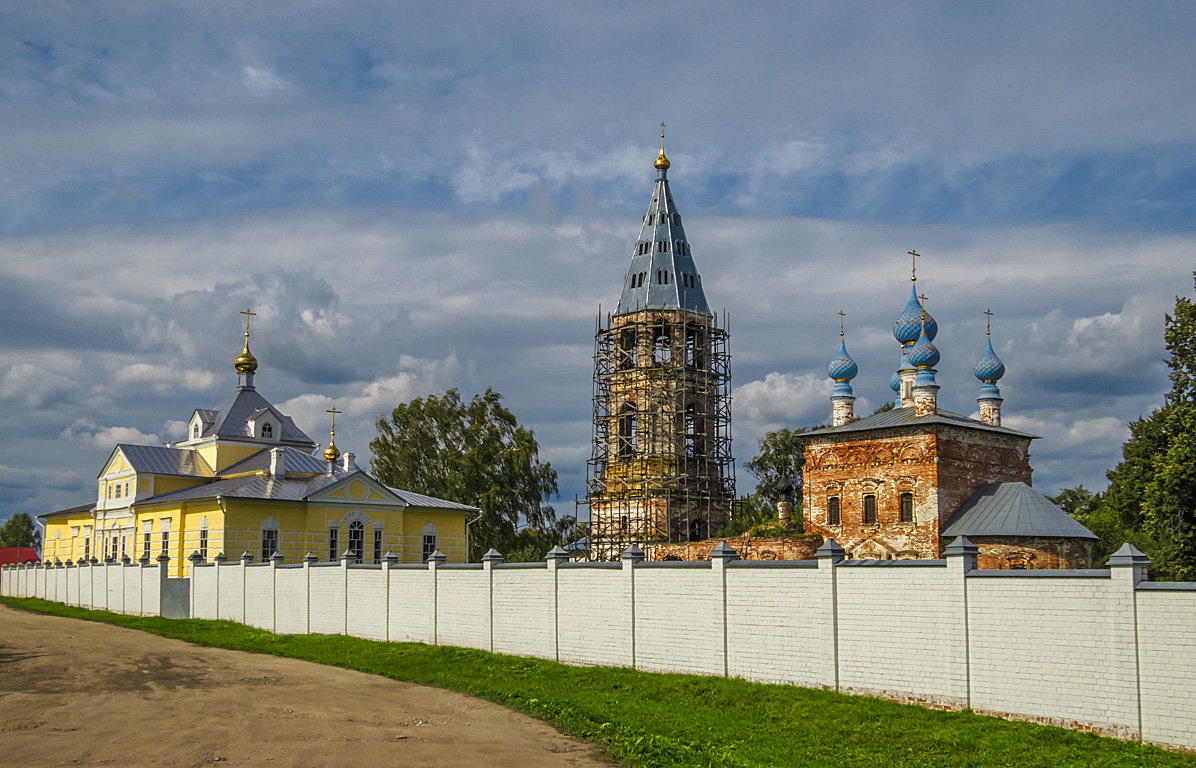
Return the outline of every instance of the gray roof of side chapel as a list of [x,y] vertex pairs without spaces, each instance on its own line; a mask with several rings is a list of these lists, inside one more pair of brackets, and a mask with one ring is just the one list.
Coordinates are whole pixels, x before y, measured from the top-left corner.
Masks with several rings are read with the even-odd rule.
[[1098,537],[1052,502],[1023,482],[1006,482],[983,484],[965,504],[940,535],[946,538],[961,536],[975,537],[988,536],[1046,537],[1094,539]]
[[681,221],[680,215],[671,194],[667,177],[667,168],[659,168],[651,202],[644,216],[641,232],[633,249],[633,256],[626,275],[616,314],[621,315],[650,309],[687,310],[706,315],[711,314]]

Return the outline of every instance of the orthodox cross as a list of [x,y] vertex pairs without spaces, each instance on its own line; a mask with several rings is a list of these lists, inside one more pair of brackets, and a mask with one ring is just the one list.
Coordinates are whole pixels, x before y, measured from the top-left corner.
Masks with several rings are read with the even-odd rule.
[[332,423],[331,427],[334,434],[335,426],[335,416],[339,413],[344,413],[334,406],[324,412],[332,414]]
[[922,307],[921,318],[922,326],[924,329],[927,312],[926,312],[925,305],[927,301],[926,295],[924,293],[918,296],[918,297],[922,303]]
[[986,331],[987,335],[991,336],[991,318],[993,314],[990,309],[986,309],[983,313],[987,316],[986,319]]
[[920,255],[916,253],[916,251],[911,249],[911,250],[907,252],[911,257],[912,266],[911,275],[911,280],[916,283],[916,260]]
[[844,326],[845,312],[841,310],[837,313],[840,317],[840,335],[842,339],[844,336]]
[[663,121],[660,125],[661,127],[661,151],[663,154],[664,150],[665,125]]
[[249,335],[250,325],[250,317],[257,315],[249,307],[245,310],[239,313],[246,316],[245,325],[245,333],[247,339]]

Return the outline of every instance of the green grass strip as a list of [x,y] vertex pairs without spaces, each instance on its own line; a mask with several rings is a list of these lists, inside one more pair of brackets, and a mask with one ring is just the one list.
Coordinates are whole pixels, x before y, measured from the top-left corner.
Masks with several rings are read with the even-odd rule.
[[7,606],[46,614],[111,623],[201,645],[307,660],[469,694],[541,718],[567,734],[600,744],[613,759],[636,768],[688,766],[902,766],[1031,767],[1196,766],[1196,756],[1079,732],[961,712],[937,711],[868,697],[848,696],[826,691],[693,675],[647,673],[624,668],[570,666],[550,661],[444,646],[380,642],[335,635],[278,635],[226,621],[180,620],[129,616],[77,608],[35,599],[0,598]]

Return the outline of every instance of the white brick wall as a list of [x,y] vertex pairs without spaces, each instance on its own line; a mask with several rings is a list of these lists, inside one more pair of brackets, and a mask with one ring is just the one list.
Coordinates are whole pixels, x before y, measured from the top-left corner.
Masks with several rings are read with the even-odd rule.
[[368,570],[350,569],[348,573],[348,635],[377,640],[385,640],[387,636],[386,615],[386,587],[380,567]]
[[1141,663],[1142,723],[1144,739],[1166,744],[1177,744],[1196,749],[1196,659],[1196,590],[1178,591],[1153,591],[1141,590],[1136,593],[1139,627],[1139,650]]
[[498,653],[516,654],[554,659],[556,655],[556,643],[554,633],[555,613],[554,573],[543,566],[535,570],[498,567],[493,572],[493,650]]
[[[309,631],[345,633],[358,636],[385,639],[389,593],[389,639],[431,642],[486,649],[520,654],[560,658],[563,662],[736,676],[757,680],[868,692],[1002,714],[1097,729],[1133,738],[1140,732],[1149,741],[1196,749],[1196,589],[1183,585],[1134,584],[1131,568],[1084,572],[974,572],[965,578],[962,558],[952,556],[947,563],[836,565],[821,559],[815,567],[771,563],[697,564],[686,567],[643,564],[462,568],[429,567],[248,566],[237,563],[195,569],[192,585],[192,616],[215,618],[217,573],[220,578],[220,617],[240,620],[242,588],[248,596],[245,618],[251,624],[294,634]],[[152,567],[94,566],[47,569],[4,569],[0,574],[1,592],[118,608],[123,595],[125,612],[158,613],[159,569]]]

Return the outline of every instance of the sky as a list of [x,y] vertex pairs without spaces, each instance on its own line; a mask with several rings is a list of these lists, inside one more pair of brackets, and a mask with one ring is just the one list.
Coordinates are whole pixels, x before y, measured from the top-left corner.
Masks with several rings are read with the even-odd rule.
[[1177,295],[1191,296],[1196,255],[1196,10],[1187,2],[696,3],[114,2],[43,2],[0,5],[0,519],[93,501],[95,478],[116,442],[156,444],[179,438],[194,407],[213,408],[233,390],[245,306],[253,307],[258,389],[319,443],[327,440],[327,408],[338,407],[337,444],[367,462],[375,420],[405,400],[457,387],[466,397],[492,386],[541,443],[541,455],[560,472],[561,514],[585,488],[595,316],[614,308],[652,188],[661,121],[666,122],[671,185],[711,307],[727,312],[731,335],[734,445],[741,492],[754,484],[742,467],[766,430],[827,423],[831,385],[824,367],[837,350],[838,310],[846,312],[847,347],[858,364],[856,413],[868,413],[891,397],[887,382],[900,354],[890,328],[909,296],[909,249],[919,251],[918,285],[940,327],[939,406],[968,415],[977,413],[973,366],[984,348],[985,309],[993,310],[992,342],[1009,371],[1001,383],[1005,425],[1041,436],[1031,447],[1036,489],[1103,488],[1132,422],[1161,404],[1168,387],[1161,330]]

